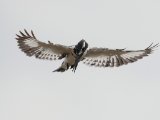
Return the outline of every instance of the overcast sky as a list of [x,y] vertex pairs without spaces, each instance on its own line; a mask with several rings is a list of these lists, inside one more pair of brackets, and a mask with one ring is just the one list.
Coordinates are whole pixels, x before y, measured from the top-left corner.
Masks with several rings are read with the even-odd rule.
[[160,0],[0,0],[0,42],[0,53],[1,57],[0,64],[0,120],[108,120],[160,120],[160,68],[160,49],[158,49],[151,55],[137,62],[116,68],[105,68],[89,67],[80,62],[75,74],[70,69],[64,73],[52,73],[61,63],[63,61],[46,61],[28,57],[22,52],[18,48],[15,38],[15,34],[20,30],[26,29],[30,31],[32,29],[39,40],[45,42],[49,40],[53,42],[68,45],[73,45],[83,38],[89,43],[89,47],[126,48],[130,50],[143,49],[153,42],[156,43],[160,42]]

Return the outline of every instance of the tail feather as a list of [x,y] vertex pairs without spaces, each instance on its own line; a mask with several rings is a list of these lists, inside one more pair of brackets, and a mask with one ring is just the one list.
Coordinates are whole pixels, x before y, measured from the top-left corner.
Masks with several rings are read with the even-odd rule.
[[65,70],[65,69],[61,67],[57,69],[52,72],[64,72]]

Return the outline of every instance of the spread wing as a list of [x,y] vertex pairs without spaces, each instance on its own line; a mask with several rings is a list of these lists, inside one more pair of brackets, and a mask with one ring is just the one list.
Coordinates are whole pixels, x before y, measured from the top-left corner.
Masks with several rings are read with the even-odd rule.
[[27,54],[25,55],[31,56],[35,56],[36,58],[43,59],[55,60],[60,58],[65,55],[69,54],[71,50],[69,47],[58,44],[54,44],[49,41],[47,42],[49,43],[45,43],[38,40],[35,36],[32,30],[30,35],[25,29],[24,32],[24,33],[20,31],[20,35],[15,34],[17,35],[17,39],[16,37],[18,44],[19,48],[25,53]]
[[92,48],[88,50],[86,55],[85,55],[83,60],[85,64],[92,66],[105,67],[115,67],[113,66],[117,67],[125,64],[132,63],[138,60],[139,59],[143,58],[144,56],[148,56],[148,54],[151,54],[154,48],[158,47],[160,45],[158,44],[155,45],[151,44],[150,46],[143,50],[129,51],[128,51],[124,49],[118,49],[114,50],[105,48]]

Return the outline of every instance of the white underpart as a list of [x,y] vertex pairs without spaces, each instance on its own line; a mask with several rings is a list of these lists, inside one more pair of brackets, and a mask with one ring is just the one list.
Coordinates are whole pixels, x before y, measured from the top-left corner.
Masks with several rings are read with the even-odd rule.
[[60,67],[58,68],[62,68],[66,70],[67,70],[67,66],[68,60],[66,56]]
[[38,47],[39,44],[37,43],[38,42],[32,39],[27,39],[23,42],[26,42],[24,43],[30,47]]

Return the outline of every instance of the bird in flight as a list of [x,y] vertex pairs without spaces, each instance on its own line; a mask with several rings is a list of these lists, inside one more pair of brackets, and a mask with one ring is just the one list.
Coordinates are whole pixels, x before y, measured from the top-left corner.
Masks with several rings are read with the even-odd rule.
[[132,63],[152,53],[154,49],[155,48],[159,46],[159,43],[154,45],[153,44],[153,43],[148,47],[142,50],[134,50],[116,49],[100,48],[95,47],[93,48],[88,49],[88,43],[84,40],[83,39],[78,42],[79,43],[74,46],[68,46],[57,44],[55,44],[49,41],[46,43],[39,41],[35,36],[33,32],[29,33],[24,29],[24,32],[19,31],[20,35],[16,34],[16,38],[18,43],[19,48],[28,56],[34,56],[39,59],[56,60],[64,59],[60,67],[53,71],[54,72],[63,72],[69,69],[69,67],[73,71],[75,72],[79,62],[83,61],[83,63],[89,65],[89,66],[106,67],[117,67],[128,64],[128,63]]

